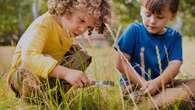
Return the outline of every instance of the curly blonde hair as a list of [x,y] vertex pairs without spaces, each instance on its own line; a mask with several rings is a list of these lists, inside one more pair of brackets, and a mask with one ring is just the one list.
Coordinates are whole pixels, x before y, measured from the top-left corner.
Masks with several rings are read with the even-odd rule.
[[100,33],[103,33],[105,29],[105,24],[109,23],[110,22],[111,14],[111,0],[48,0],[48,12],[52,15],[62,15],[67,13],[71,13],[73,10],[77,9],[84,8],[88,9],[88,14],[90,14],[99,19],[99,23],[97,25],[98,29]]

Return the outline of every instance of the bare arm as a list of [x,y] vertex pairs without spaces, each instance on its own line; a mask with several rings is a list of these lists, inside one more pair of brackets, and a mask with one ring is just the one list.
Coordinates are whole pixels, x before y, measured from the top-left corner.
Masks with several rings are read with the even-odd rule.
[[158,77],[154,80],[158,80],[160,85],[159,86],[159,87],[168,83],[172,80],[173,80],[176,75],[177,75],[182,64],[182,62],[178,60],[174,60],[168,63],[170,64],[168,66],[159,77]]
[[59,65],[57,65],[49,75],[51,77],[53,77],[65,80],[71,84],[72,85],[74,85],[78,87],[83,87],[89,85],[90,82],[87,76],[85,76],[85,74],[81,71],[76,70],[67,68],[63,66]]
[[180,67],[182,63],[180,62],[182,61],[176,60],[169,62],[169,65],[168,66],[160,76],[155,79],[151,80],[146,82],[144,86],[141,89],[145,92],[143,93],[148,93],[148,92],[152,95],[154,95],[158,90],[159,92],[159,88],[164,88],[166,84],[170,82],[178,73]]
[[[137,73],[132,66],[128,64],[127,60],[130,60],[130,56],[126,55],[128,54],[123,53],[123,57],[122,55],[118,55],[118,59],[117,61],[116,68],[122,73],[126,74],[129,80],[130,80],[135,84],[137,84],[141,87],[145,84],[146,80]],[[125,55],[125,59],[124,57]]]
[[57,65],[49,75],[51,77],[62,79],[65,79],[65,77],[67,73],[68,70],[66,70],[68,69],[60,65]]

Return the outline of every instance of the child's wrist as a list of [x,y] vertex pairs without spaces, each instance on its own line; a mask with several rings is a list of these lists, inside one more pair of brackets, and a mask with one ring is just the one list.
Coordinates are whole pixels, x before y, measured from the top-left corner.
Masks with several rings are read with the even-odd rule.
[[61,67],[63,68],[61,75],[62,75],[62,79],[66,80],[67,74],[71,73],[68,71],[71,71],[67,68],[65,67]]
[[160,78],[155,78],[157,79],[154,79],[156,84],[156,86],[157,84],[160,89],[162,87],[162,83],[164,85],[163,83]]
[[147,82],[145,79],[141,78],[141,83],[140,81],[141,85],[140,83],[141,87],[145,86],[145,85]]
[[67,73],[68,69],[60,65],[57,65],[52,72],[52,74],[50,74],[50,76],[61,79],[65,79],[67,75],[68,71]]

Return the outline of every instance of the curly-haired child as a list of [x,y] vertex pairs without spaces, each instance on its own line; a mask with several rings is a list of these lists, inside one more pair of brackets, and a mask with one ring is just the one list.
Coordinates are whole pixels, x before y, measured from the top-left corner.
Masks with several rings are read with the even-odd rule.
[[[35,20],[33,22],[25,32],[18,43],[14,54],[11,68],[9,72],[8,79],[8,83],[12,89],[16,94],[18,96],[25,100],[32,100],[38,98],[31,94],[39,94],[45,91],[49,88],[53,88],[56,87],[57,78],[65,91],[67,84],[78,87],[84,87],[90,84],[90,80],[83,72],[90,63],[91,58],[87,55],[78,55],[78,58],[73,57],[75,58],[72,60],[85,59],[87,62],[84,68],[82,62],[78,67],[74,67],[74,65],[70,65],[75,62],[70,60],[70,58],[66,58],[69,50],[73,44],[74,37],[80,35],[86,31],[95,28],[100,32],[104,32],[105,23],[108,23],[111,14],[110,7],[110,0],[48,0],[48,11],[39,17]],[[86,53],[77,48],[73,48],[74,51],[78,50],[80,54],[81,53]],[[58,88],[54,93],[53,96],[57,96],[54,94],[59,94]],[[66,64],[70,66],[65,66],[62,64]]]

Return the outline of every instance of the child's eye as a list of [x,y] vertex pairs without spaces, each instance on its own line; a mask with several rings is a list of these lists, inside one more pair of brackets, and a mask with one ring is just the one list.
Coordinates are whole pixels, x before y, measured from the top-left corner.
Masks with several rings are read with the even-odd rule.
[[151,13],[147,12],[141,12],[142,19],[149,19],[147,18],[151,17]]
[[152,15],[149,13],[145,13],[146,18],[147,17],[150,17]]
[[164,19],[164,16],[157,16],[158,19]]

